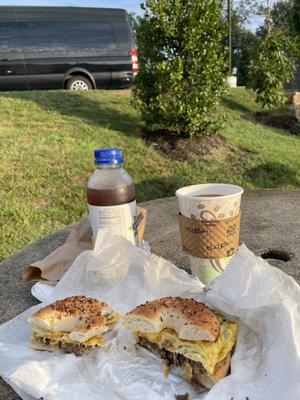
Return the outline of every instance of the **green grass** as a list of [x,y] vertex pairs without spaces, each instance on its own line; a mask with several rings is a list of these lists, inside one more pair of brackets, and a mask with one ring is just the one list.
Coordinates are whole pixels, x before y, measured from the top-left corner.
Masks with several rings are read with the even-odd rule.
[[1,157],[0,184],[0,259],[4,259],[12,253],[56,229],[74,222],[86,213],[85,194],[85,184],[93,169],[93,152],[94,148],[118,146],[124,149],[127,161],[126,167],[136,182],[138,202],[172,195],[178,187],[187,184],[215,181],[238,183],[248,188],[269,187],[292,187],[299,186],[300,155],[299,138],[256,122],[251,114],[259,109],[255,104],[253,94],[241,89],[232,91],[224,100],[224,108],[228,115],[228,122],[223,134],[232,143],[247,150],[244,154],[234,153],[226,157],[200,158],[190,163],[172,160],[144,143],[140,136],[141,121],[137,112],[130,103],[131,96],[129,91],[105,91],[77,92],[53,91],[0,93],[0,151]]

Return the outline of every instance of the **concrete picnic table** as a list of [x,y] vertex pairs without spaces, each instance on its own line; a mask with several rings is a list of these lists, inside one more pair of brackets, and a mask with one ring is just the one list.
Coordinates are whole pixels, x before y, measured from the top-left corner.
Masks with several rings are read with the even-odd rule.
[[[300,221],[300,189],[283,190],[273,189],[264,189],[260,190],[247,190],[242,197],[242,212],[241,243],[245,243],[249,249],[269,260],[272,265],[276,266],[292,276],[299,284],[300,280],[300,248],[299,243]],[[0,264],[1,277],[0,284],[0,325],[39,302],[30,294],[31,285],[24,285],[21,280],[21,272],[34,261],[44,258],[64,242],[71,227],[67,227],[44,238],[18,252]],[[172,197],[145,202],[140,205],[148,210],[148,220],[145,234],[145,238],[151,246],[152,252],[172,261],[179,267],[189,271],[187,255],[182,252],[177,219],[178,207],[176,198]],[[0,400],[13,400],[21,398],[1,379],[0,384]]]

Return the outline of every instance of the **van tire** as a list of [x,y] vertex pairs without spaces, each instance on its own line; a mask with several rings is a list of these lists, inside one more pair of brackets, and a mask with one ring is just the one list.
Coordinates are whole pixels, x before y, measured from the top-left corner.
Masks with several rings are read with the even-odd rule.
[[67,91],[68,90],[92,90],[93,88],[91,81],[87,78],[81,75],[71,76],[67,81],[66,86]]

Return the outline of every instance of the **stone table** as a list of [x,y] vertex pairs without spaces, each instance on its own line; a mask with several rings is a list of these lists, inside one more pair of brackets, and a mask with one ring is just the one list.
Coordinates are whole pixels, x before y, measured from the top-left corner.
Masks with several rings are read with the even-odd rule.
[[[293,276],[296,281],[300,283],[300,248],[299,243],[300,221],[300,189],[289,190],[264,189],[246,191],[242,199],[242,213],[241,242],[246,244],[251,250],[269,260],[269,262]],[[21,280],[21,271],[33,262],[46,256],[64,242],[71,228],[66,228],[52,234],[25,248],[0,264],[1,275],[0,288],[0,325],[11,318],[39,302],[30,295],[30,285],[24,285]],[[140,205],[148,210],[148,219],[145,238],[149,243],[153,252],[174,262],[177,266],[189,270],[187,257],[181,249],[177,218],[178,208],[176,199],[174,197],[145,202]],[[1,380],[0,385],[0,399],[11,400],[20,399],[6,383]]]

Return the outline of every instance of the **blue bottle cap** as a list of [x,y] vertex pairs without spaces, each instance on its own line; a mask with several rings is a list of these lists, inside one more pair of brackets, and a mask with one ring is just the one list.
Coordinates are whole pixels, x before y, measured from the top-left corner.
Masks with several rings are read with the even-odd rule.
[[123,164],[124,162],[123,153],[122,149],[118,148],[110,148],[108,149],[97,149],[94,151],[95,163],[96,165],[101,164]]

